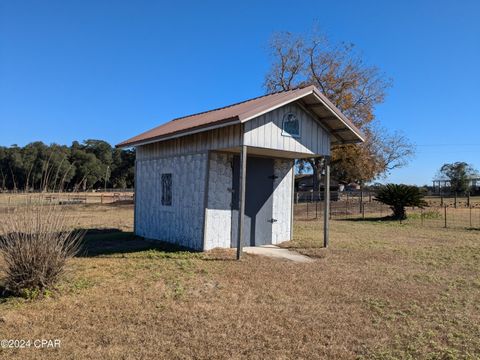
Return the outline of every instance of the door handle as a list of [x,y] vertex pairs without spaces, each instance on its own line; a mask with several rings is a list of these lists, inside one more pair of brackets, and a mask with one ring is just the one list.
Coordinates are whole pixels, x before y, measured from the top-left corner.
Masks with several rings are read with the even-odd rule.
[[272,223],[279,221],[277,219],[273,219],[273,218],[269,220],[266,221],[271,223],[274,224]]

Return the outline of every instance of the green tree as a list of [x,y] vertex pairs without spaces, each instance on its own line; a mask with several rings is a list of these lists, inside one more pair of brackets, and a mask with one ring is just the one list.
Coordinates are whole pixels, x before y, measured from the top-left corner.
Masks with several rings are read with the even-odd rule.
[[135,155],[135,150],[131,149],[123,150],[118,149],[114,149],[113,154],[113,162],[111,176],[110,181],[110,185],[114,188],[132,188],[134,185],[134,177]]
[[7,152],[7,148],[0,146],[0,190],[6,190],[6,164]]
[[376,200],[390,206],[393,212],[392,219],[401,220],[408,218],[405,209],[408,206],[424,207],[428,204],[424,200],[424,195],[418,187],[401,184],[387,184],[379,189],[376,196]]
[[85,191],[94,187],[102,178],[104,169],[99,159],[97,159],[94,153],[89,153],[82,148],[72,150],[72,152],[70,160],[74,166],[75,171],[71,181],[70,187],[75,190],[80,190]]
[[11,147],[7,149],[5,162],[6,164],[6,171],[9,177],[7,179],[7,186],[11,189],[15,191],[21,189],[24,182],[24,168],[22,155],[21,148],[16,145],[12,145]]
[[63,190],[85,190],[97,187],[107,186],[120,188],[133,187],[134,175],[135,151],[115,149],[109,144],[102,140],[87,140],[82,143],[74,141],[70,147],[56,144],[47,145],[41,142],[33,142],[23,147],[14,145],[10,147],[0,147],[0,190],[31,190],[40,191]]

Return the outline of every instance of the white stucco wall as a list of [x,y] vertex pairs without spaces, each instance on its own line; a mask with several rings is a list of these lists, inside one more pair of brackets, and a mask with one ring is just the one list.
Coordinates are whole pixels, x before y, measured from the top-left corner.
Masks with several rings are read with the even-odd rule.
[[[195,154],[167,157],[138,161],[136,167],[136,203],[135,230],[137,235],[151,239],[156,239],[173,243],[193,249],[202,250],[203,244],[204,195],[205,189],[207,152]],[[161,202],[161,176],[165,173],[172,173],[172,206],[163,206]]]
[[210,172],[209,176],[208,195],[208,203],[206,213],[207,218],[205,230],[205,241],[204,250],[209,250],[218,247],[228,248],[231,246],[232,224],[232,216],[231,203],[232,195],[231,191],[232,187],[232,163],[233,155],[222,153],[218,153],[212,152],[210,156],[209,166]]

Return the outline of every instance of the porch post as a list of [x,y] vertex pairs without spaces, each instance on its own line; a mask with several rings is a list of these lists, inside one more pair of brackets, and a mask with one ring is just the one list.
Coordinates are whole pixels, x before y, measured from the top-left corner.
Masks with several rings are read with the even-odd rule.
[[245,198],[246,180],[246,175],[247,153],[247,145],[242,145],[240,156],[240,162],[239,185],[239,202],[238,227],[237,250],[237,255],[236,257],[238,261],[241,257],[243,244],[244,220]]
[[324,165],[325,163],[325,172],[324,195],[324,247],[327,248],[329,243],[329,219],[330,213],[329,215],[330,209],[330,157],[326,155]]

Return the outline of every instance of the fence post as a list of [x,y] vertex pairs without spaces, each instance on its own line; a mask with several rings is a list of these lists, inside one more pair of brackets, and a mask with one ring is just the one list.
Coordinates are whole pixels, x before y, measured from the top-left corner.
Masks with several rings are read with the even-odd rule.
[[362,187],[360,194],[360,207],[359,209],[360,211],[359,210],[360,214],[362,210],[363,198],[363,189]]
[[307,206],[307,220],[309,217],[309,202],[308,201],[306,202]]
[[424,222],[424,210],[422,207],[421,212],[421,225],[423,228]]
[[[331,197],[331,193],[330,191],[328,198],[328,219],[331,220],[332,218],[332,210],[331,212],[332,206]],[[327,201],[327,189],[325,189],[324,192],[324,201]]]
[[470,190],[467,194],[467,206],[471,207],[470,206]]
[[348,198],[347,196],[347,200],[345,204],[345,219],[348,219]]
[[315,204],[315,219],[318,219],[318,201],[316,201]]
[[441,200],[440,206],[443,207],[444,205],[443,193],[441,193],[440,202]]
[[469,218],[470,228],[472,228],[472,207],[473,206],[469,205]]
[[444,205],[444,227],[447,228],[447,205]]
[[365,219],[365,206],[362,202],[362,218]]
[[457,192],[455,192],[454,195],[454,207],[456,210],[457,206]]

